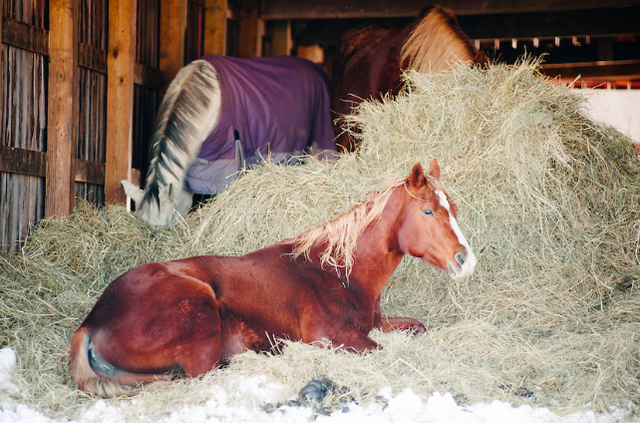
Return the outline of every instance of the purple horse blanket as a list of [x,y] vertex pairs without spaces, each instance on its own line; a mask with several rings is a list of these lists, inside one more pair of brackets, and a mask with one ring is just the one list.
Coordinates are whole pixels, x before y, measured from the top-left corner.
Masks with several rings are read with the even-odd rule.
[[209,55],[202,58],[210,63],[217,73],[221,91],[221,107],[219,121],[202,145],[197,158],[187,173],[185,188],[196,194],[216,194],[235,181],[238,170],[266,159],[282,164],[295,164],[300,156],[314,144],[314,152],[321,157],[335,157],[336,147],[330,114],[330,82],[321,67],[307,60],[288,56],[243,59],[230,57]]

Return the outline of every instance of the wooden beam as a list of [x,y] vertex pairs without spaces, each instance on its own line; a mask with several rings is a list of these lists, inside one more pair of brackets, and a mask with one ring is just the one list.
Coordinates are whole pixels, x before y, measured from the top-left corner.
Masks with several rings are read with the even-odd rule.
[[[47,153],[37,151],[8,147],[0,146],[0,172],[24,175],[38,177],[47,177]],[[98,185],[104,185],[105,177],[105,163],[90,161],[75,158],[74,161],[74,182],[85,182]]]
[[76,138],[78,109],[74,105],[74,101],[77,97],[77,57],[78,53],[77,32],[77,16],[73,15],[78,8],[77,0],[50,0],[50,50],[48,100],[48,128],[47,151],[45,216],[65,216],[72,213],[74,205],[74,161],[76,150],[75,142]]
[[588,36],[640,33],[640,26],[637,18],[640,14],[640,6],[621,9],[597,9],[570,11],[553,11],[534,13],[521,13],[463,16],[458,17],[458,23],[468,36],[473,39],[511,39],[578,36]]
[[[0,83],[0,87],[3,93],[6,82],[4,77],[5,73],[3,66],[8,66],[4,59],[4,31],[5,23],[4,19],[0,19]],[[0,126],[4,121],[3,111],[4,109],[4,95],[0,95]],[[4,14],[4,0],[0,0],[0,14]],[[3,137],[3,132],[7,129],[0,127],[0,141]]]
[[107,102],[107,126],[105,180],[105,202],[115,204],[125,204],[126,197],[120,183],[121,179],[129,179],[131,175],[133,102],[134,94],[133,74],[135,25],[135,2],[131,0],[119,0],[111,3],[109,9],[109,45],[107,59],[108,69]]
[[239,56],[244,58],[255,57],[260,57],[262,54],[262,37],[265,32],[263,20],[259,18],[259,0],[248,0],[242,2],[240,14],[240,49]]
[[77,182],[84,182],[97,185],[104,185],[105,181],[105,163],[85,160],[81,159],[75,159],[75,176],[74,180]]
[[205,21],[204,44],[204,54],[226,55],[227,31],[226,19],[228,4],[227,0],[206,0],[205,5]]
[[614,62],[608,61],[580,63],[554,64],[543,64],[541,68],[542,73],[551,77],[557,77],[563,80],[573,80],[579,77],[583,80],[587,81],[591,80],[602,81],[640,81],[640,60],[631,60]]
[[46,177],[46,153],[42,152],[10,147],[0,146],[0,172],[19,174],[30,176],[42,177]]
[[160,52],[159,69],[162,75],[163,80],[169,84],[184,65],[185,33],[187,18],[187,0],[161,0],[160,43]]
[[136,84],[141,85],[147,88],[158,90],[162,89],[164,85],[165,85],[160,71],[156,69],[143,65],[139,63],[134,63],[134,71],[133,82]]
[[8,17],[2,17],[2,43],[43,55],[49,55],[49,31],[35,27]]
[[82,43],[79,43],[79,50],[78,65],[83,67],[100,73],[107,74],[107,53],[90,45]]
[[[319,0],[312,2],[302,2],[298,0],[263,0],[261,18],[266,20],[281,19],[322,19],[345,18],[380,18],[411,17],[415,16],[429,3],[422,0],[352,0],[348,1],[340,0]],[[458,15],[476,15],[502,13],[542,12],[557,11],[570,11],[590,9],[632,7],[630,6],[640,6],[640,0],[541,0],[537,1],[525,0],[490,0],[486,1],[466,0],[439,0],[437,4],[451,9]]]
[[[293,43],[291,25],[290,19],[285,21],[272,21],[267,24],[268,31],[268,35],[271,39],[272,43],[271,51],[271,55],[275,56],[282,55],[290,55],[293,47]],[[267,53],[263,52],[263,56]]]

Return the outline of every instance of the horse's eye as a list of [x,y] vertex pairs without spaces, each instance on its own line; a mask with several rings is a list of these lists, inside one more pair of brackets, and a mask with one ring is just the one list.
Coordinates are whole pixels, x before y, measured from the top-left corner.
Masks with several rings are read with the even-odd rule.
[[423,212],[426,216],[434,216],[434,212],[431,210],[427,208],[428,209],[424,209]]

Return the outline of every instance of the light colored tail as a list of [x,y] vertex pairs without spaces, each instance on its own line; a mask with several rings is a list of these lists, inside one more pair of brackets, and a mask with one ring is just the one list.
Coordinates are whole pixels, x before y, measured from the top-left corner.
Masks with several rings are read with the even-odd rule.
[[405,42],[402,50],[401,63],[407,63],[409,68],[421,73],[440,72],[448,69],[457,62],[470,61],[477,52],[471,41],[459,27],[452,12],[438,6],[434,6],[423,17],[413,30]]
[[[156,116],[154,131],[151,139],[150,160],[144,193],[136,191],[134,186],[128,188],[127,194],[138,199],[136,206],[142,219],[154,225],[165,226],[174,221],[172,203],[180,215],[186,216],[190,203],[181,198],[186,173],[198,154],[203,142],[218,122],[221,105],[221,93],[217,73],[211,64],[204,60],[196,60],[180,70],[168,88]],[[162,201],[161,195],[172,197]]]
[[89,362],[89,346],[90,338],[85,327],[80,327],[74,334],[71,340],[70,356],[71,370],[74,376],[77,387],[82,390],[103,398],[111,398],[121,396],[129,396],[135,393],[135,390],[126,390],[117,380],[99,375],[94,371]]

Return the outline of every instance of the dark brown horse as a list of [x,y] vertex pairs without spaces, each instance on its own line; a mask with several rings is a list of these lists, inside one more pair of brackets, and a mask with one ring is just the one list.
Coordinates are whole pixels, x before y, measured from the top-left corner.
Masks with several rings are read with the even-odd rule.
[[409,177],[391,181],[386,189],[372,194],[366,201],[335,220],[320,227],[240,257],[203,256],[139,266],[121,275],[108,286],[71,340],[71,370],[80,389],[105,397],[132,394],[135,390],[123,388],[176,377],[196,377],[227,361],[230,356],[247,350],[271,351],[274,338],[314,343],[329,340],[334,346],[353,351],[366,351],[380,346],[367,336],[372,329],[425,331],[424,326],[414,318],[381,318],[380,293],[406,253],[448,271],[454,279],[472,274],[476,259],[456,223],[457,209],[438,180],[440,169],[434,158],[427,176],[419,163],[414,166]]
[[347,134],[336,120],[345,115],[350,114],[353,108],[366,99],[379,99],[386,94],[396,95],[401,86],[402,70],[411,69],[423,73],[444,71],[457,63],[471,60],[480,64],[486,64],[487,58],[483,53],[479,53],[471,41],[459,27],[453,14],[449,11],[438,6],[428,6],[408,27],[400,28],[375,24],[351,30],[343,35],[335,51],[332,67],[333,88],[331,102],[331,106],[338,147],[348,151],[354,151],[357,147],[356,141]]

